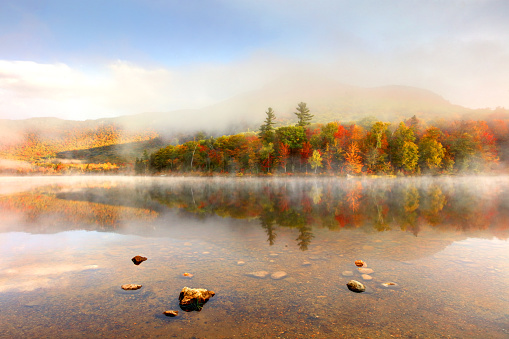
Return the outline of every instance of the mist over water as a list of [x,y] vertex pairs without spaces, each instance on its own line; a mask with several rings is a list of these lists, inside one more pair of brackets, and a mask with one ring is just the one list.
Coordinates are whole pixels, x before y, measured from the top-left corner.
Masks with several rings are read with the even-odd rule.
[[[198,178],[54,177],[4,178],[0,179],[0,243],[3,260],[0,264],[0,305],[4,311],[0,316],[0,337],[67,337],[75,335],[98,338],[100,332],[113,336],[146,337],[164,336],[229,338],[233,336],[260,337],[387,337],[393,335],[408,337],[479,337],[502,338],[507,335],[509,288],[508,243],[509,177],[450,177],[383,179],[316,179]],[[177,318],[165,318],[162,311],[178,308],[178,294],[184,286],[213,290],[217,294],[198,312],[181,312]],[[359,294],[350,292],[345,285],[351,278],[366,284],[367,292]],[[369,281],[363,278],[353,262],[363,259],[372,271]],[[136,282],[144,286],[139,290],[125,293],[119,285]],[[130,260],[136,254],[149,258],[139,266],[134,266]],[[252,278],[249,273],[267,271],[269,276],[264,279]],[[280,280],[272,279],[270,275],[283,270],[288,276]],[[397,282],[398,289],[386,289],[381,285],[386,282]],[[194,274],[191,280],[182,275],[187,272]]]

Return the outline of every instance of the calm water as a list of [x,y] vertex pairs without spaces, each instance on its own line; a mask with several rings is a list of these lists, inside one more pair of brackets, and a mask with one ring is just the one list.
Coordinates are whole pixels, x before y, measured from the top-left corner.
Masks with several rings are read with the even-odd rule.
[[[77,177],[3,178],[0,183],[0,338],[126,337],[131,338],[164,337],[195,338],[380,338],[509,338],[509,177],[426,178],[410,179],[238,179]],[[198,312],[183,312],[178,305],[178,294],[184,286],[213,290],[217,294]],[[285,279],[255,278],[248,274],[259,271],[287,273]],[[352,279],[365,283],[367,292],[358,294],[347,290],[346,283]],[[354,263],[361,258],[373,272],[370,280],[364,280]],[[119,287],[128,283],[143,284],[139,291],[126,292]],[[136,267],[130,260],[136,254],[149,259]],[[166,310],[179,310],[179,316],[172,319],[161,314]],[[387,289],[380,284],[395,281],[399,288]],[[194,274],[190,280],[183,273]]]

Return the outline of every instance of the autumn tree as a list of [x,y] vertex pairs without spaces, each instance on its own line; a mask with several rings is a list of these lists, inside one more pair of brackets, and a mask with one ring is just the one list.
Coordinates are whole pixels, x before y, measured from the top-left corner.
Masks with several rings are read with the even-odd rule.
[[289,146],[282,142],[278,142],[278,153],[277,160],[279,164],[284,170],[285,174],[287,171],[287,163],[290,152]]
[[314,115],[310,114],[310,111],[306,103],[302,102],[301,101],[296,109],[298,111],[294,113],[297,117],[298,118],[298,122],[296,126],[304,127],[310,124],[310,122],[314,116]]
[[401,150],[401,166],[406,170],[410,172],[416,171],[415,170],[418,163],[419,155],[418,150],[418,146],[413,142],[409,141],[405,141]]
[[307,172],[307,168],[308,160],[310,157],[312,153],[312,147],[310,143],[306,141],[302,146],[301,150],[300,148],[301,161],[301,165],[304,164],[305,166],[306,174]]
[[262,166],[270,173],[274,160],[274,156],[275,152],[273,143],[272,142],[262,146],[259,152],[259,156],[262,161]]
[[377,121],[371,127],[370,131],[366,135],[364,145],[365,143],[365,150],[366,154],[365,161],[367,168],[370,172],[390,172],[390,166],[388,162],[388,138],[387,136],[389,123]]
[[360,150],[357,144],[358,143],[352,142],[345,153],[346,169],[349,173],[360,173],[363,167],[362,158],[360,154]]
[[314,150],[312,155],[308,160],[308,161],[310,164],[312,169],[314,169],[316,175],[317,168],[323,166],[322,163],[322,158],[319,150]]
[[418,157],[418,146],[414,143],[415,139],[414,133],[412,129],[408,127],[402,122],[401,122],[393,134],[390,143],[391,153],[391,163],[397,168],[409,171],[414,171],[416,168]]
[[485,121],[471,121],[460,121],[452,123],[446,142],[451,154],[453,155],[457,169],[471,171],[481,171],[498,161],[496,145],[496,139]]
[[441,131],[436,127],[430,126],[425,132],[423,136],[419,142],[419,162],[421,167],[430,171],[434,173],[438,171],[442,167],[442,163],[445,155],[445,149],[440,141],[443,135]]

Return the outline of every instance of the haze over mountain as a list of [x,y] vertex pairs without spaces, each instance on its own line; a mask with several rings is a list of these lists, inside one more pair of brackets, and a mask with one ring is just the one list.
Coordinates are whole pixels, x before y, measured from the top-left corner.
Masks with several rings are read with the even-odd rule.
[[240,132],[249,129],[257,129],[264,119],[267,108],[272,107],[276,113],[278,125],[292,124],[296,121],[293,112],[300,101],[306,102],[314,117],[313,122],[324,123],[332,121],[348,122],[356,121],[369,116],[384,121],[400,121],[415,115],[424,120],[431,120],[443,118],[457,119],[469,114],[480,113],[470,109],[452,104],[437,94],[427,90],[405,86],[388,86],[365,88],[342,84],[326,78],[299,74],[295,76],[285,76],[256,90],[250,91],[204,108],[159,112],[142,113],[134,115],[83,121],[64,120],[55,118],[34,118],[23,120],[1,120],[2,132],[6,138],[12,138],[24,131],[36,131],[42,136],[55,136],[74,128],[92,128],[99,125],[112,124],[128,131],[153,130],[165,137],[172,137],[178,134],[187,134],[199,131],[215,134]]

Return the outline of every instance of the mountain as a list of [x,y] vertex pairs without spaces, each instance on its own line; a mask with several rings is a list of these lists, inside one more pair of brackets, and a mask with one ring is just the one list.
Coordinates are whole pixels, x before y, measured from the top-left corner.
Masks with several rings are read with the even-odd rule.
[[[85,133],[80,133],[82,138],[97,136],[107,126],[115,126],[118,130],[115,141],[121,139],[120,135],[131,135],[131,138],[123,138],[124,142],[130,142],[150,139],[149,134],[157,134],[167,140],[178,137],[181,141],[191,137],[198,131],[205,131],[207,135],[219,135],[236,133],[250,129],[255,131],[264,122],[266,109],[271,106],[276,114],[278,126],[296,123],[295,108],[299,102],[306,102],[314,117],[312,122],[325,123],[332,121],[348,122],[357,121],[366,117],[373,117],[383,121],[398,122],[415,115],[422,120],[429,121],[440,119],[459,119],[463,117],[482,119],[489,114],[495,114],[490,110],[474,110],[452,104],[440,96],[430,91],[418,88],[403,86],[388,86],[365,88],[346,85],[326,78],[299,74],[281,78],[258,89],[238,95],[222,102],[203,108],[162,112],[144,113],[120,117],[81,121],[64,120],[55,118],[35,118],[23,120],[0,120],[0,144],[24,142],[27,130],[42,139],[58,139],[64,143],[77,131],[93,131]],[[497,110],[497,117],[509,118],[509,111]],[[122,142],[113,141],[91,146],[100,147]],[[66,149],[59,147],[58,152],[74,150],[71,146]]]
[[473,114],[473,110],[450,103],[439,95],[427,90],[404,86],[388,86],[369,88],[364,88],[345,85],[328,79],[313,77],[285,77],[256,90],[241,94],[219,103],[200,109],[187,110],[159,113],[146,113],[103,120],[121,125],[128,129],[138,128],[156,130],[162,135],[172,135],[178,133],[189,133],[204,130],[213,134],[219,133],[236,132],[249,128],[256,129],[264,121],[267,108],[272,106],[281,125],[295,123],[296,119],[294,113],[298,102],[306,102],[314,117],[313,122],[325,123],[332,121],[341,121],[345,122],[356,121],[368,116],[372,116],[384,121],[400,121],[415,115],[424,120],[433,120],[443,118],[458,119],[467,114]]

